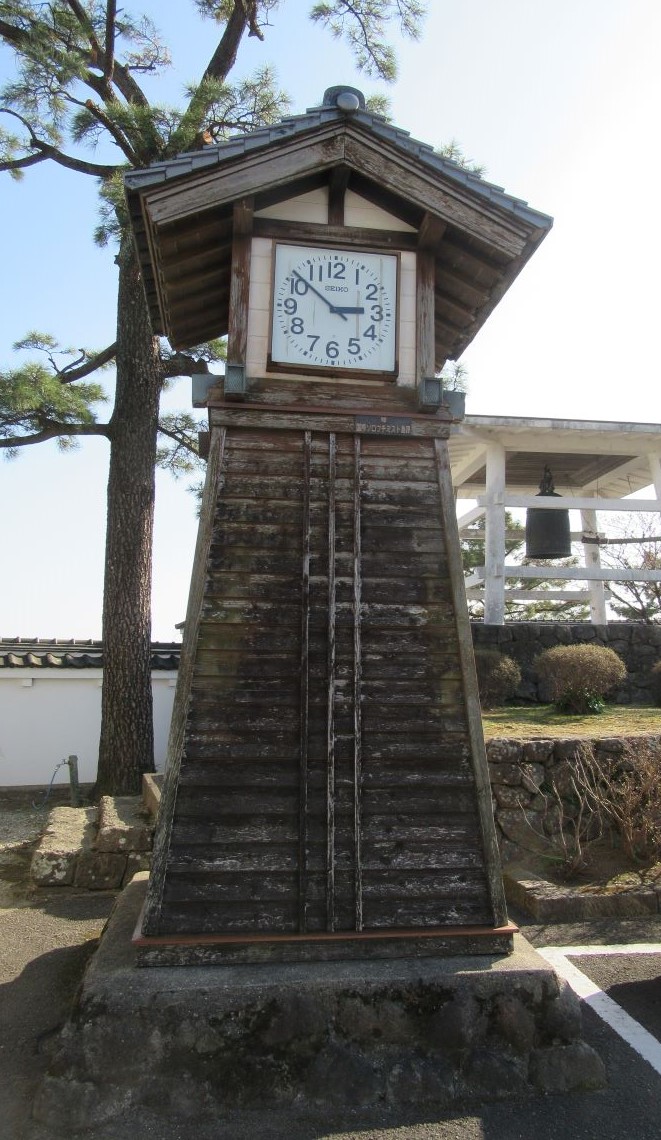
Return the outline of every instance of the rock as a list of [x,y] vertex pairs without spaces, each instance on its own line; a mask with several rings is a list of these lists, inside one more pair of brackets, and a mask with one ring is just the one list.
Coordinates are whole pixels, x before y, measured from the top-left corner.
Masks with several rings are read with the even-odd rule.
[[530,1076],[533,1083],[541,1092],[551,1093],[569,1090],[597,1090],[607,1086],[604,1064],[594,1050],[584,1042],[575,1042],[566,1046],[546,1050],[542,1049],[534,1051],[531,1056]]

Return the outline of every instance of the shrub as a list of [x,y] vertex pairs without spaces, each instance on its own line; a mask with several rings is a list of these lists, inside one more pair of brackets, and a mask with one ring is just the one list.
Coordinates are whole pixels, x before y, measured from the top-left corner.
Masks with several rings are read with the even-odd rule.
[[535,664],[539,677],[547,686],[551,700],[561,712],[582,714],[603,712],[605,695],[626,678],[626,667],[617,654],[608,647],[592,644],[588,645],[559,646],[546,650],[537,657]]
[[483,708],[490,708],[503,703],[514,694],[521,681],[521,672],[517,663],[510,657],[496,650],[488,649],[478,649],[475,653],[475,658],[480,699]]
[[661,661],[658,661],[652,668],[653,687],[652,692],[656,705],[661,706]]

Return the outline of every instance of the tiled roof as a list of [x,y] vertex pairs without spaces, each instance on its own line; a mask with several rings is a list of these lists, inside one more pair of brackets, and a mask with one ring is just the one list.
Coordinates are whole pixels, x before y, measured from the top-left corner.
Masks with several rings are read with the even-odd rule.
[[[22,638],[0,638],[0,669],[26,668],[67,669],[103,668],[103,643],[97,640]],[[181,643],[167,643],[153,642],[151,648],[151,669],[157,671],[178,669],[181,649]]]
[[[502,187],[487,181],[451,160],[436,153],[431,145],[415,139],[408,132],[389,123],[382,116],[366,111],[362,94],[351,88],[333,88],[327,91],[322,106],[308,109],[305,114],[286,117],[274,125],[257,129],[248,134],[234,136],[222,143],[206,146],[200,150],[184,153],[141,170],[132,170],[123,175],[127,191],[134,192],[191,174],[198,173],[259,148],[333,122],[346,122],[348,118],[363,125],[379,137],[405,151],[436,171],[469,188],[495,205],[535,226],[548,227],[550,219],[545,215],[529,207],[527,202],[507,194]],[[355,91],[361,106],[349,113],[338,106],[335,100],[339,90]]]

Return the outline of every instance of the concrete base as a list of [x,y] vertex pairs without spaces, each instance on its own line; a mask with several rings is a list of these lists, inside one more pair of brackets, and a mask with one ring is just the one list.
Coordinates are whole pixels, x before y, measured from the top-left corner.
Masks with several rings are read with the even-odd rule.
[[121,895],[88,971],[75,1009],[34,1106],[35,1119],[66,1135],[99,1125],[140,1105],[154,1108],[188,1125],[236,1108],[418,1105],[452,1106],[464,1102],[602,1087],[605,1081],[601,1059],[582,1041],[580,1005],[573,993],[518,934],[513,956],[447,957],[437,959],[138,969],[131,936],[144,900],[147,875],[139,875]]

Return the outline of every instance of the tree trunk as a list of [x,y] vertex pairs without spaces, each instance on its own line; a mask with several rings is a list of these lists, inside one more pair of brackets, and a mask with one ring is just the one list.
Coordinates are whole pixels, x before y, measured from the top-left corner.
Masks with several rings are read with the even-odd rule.
[[107,499],[107,524],[103,616],[104,672],[102,694],[102,721],[96,794],[139,794],[143,772],[154,771],[151,672],[151,606],[152,550],[155,486],[154,476],[159,402],[163,381],[158,342],[152,334],[142,284],[130,238],[124,238],[120,254],[117,327],[116,396],[110,427],[110,457]]

